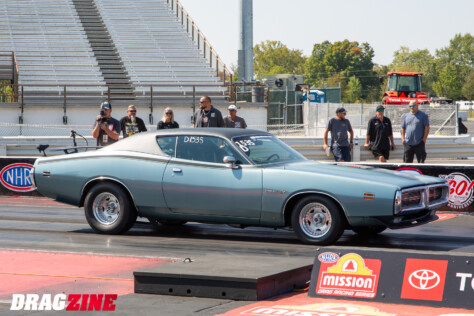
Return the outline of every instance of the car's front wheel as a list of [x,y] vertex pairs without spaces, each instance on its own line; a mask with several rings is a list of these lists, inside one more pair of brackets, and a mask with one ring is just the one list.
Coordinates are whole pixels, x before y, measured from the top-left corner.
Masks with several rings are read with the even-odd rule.
[[344,231],[345,223],[343,216],[338,206],[331,200],[325,197],[314,196],[310,196],[304,198],[297,203],[293,211],[291,219],[293,229],[298,238],[304,243],[320,245],[328,245],[337,241]]
[[132,205],[128,196],[121,187],[112,183],[101,183],[94,186],[88,193],[85,199],[84,208],[87,221],[93,230],[99,233],[106,234],[122,234],[129,230],[135,222],[137,217],[137,213]]

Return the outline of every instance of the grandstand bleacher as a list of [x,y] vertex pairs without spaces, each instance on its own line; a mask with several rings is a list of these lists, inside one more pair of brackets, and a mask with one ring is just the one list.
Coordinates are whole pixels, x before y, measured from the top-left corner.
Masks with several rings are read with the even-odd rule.
[[[95,94],[102,98],[110,96],[110,88],[117,84],[127,84],[136,96],[149,96],[152,84],[154,93],[163,93],[168,97],[192,94],[193,86],[196,93],[201,94],[223,95],[226,90],[215,68],[211,67],[212,59],[205,51],[206,45],[199,45],[199,41],[189,32],[167,0],[14,0],[0,0],[0,45],[4,51],[14,51],[17,57],[19,73],[18,83],[24,86],[25,95],[51,95],[63,96],[66,84],[68,93],[88,95]],[[53,100],[44,97],[41,102],[45,105]],[[103,24],[103,30],[99,30],[98,25]],[[94,9],[88,8],[92,4]]]

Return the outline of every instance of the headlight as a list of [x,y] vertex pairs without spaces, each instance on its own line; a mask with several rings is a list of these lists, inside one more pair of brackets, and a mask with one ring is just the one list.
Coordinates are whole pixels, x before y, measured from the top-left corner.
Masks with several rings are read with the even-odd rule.
[[402,192],[398,190],[397,192],[396,190],[394,205],[394,213],[395,215],[399,213],[401,211],[402,201]]

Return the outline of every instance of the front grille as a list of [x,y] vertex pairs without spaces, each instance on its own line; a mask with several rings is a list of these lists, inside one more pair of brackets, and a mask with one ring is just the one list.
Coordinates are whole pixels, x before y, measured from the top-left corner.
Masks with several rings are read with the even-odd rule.
[[422,189],[416,189],[404,191],[402,194],[402,209],[408,210],[408,209],[424,207],[424,194],[425,190],[424,188]]
[[447,183],[441,184],[428,185],[420,187],[411,188],[402,190],[398,198],[398,211],[395,213],[402,212],[408,212],[419,211],[423,209],[428,209],[432,210],[443,206],[447,204],[449,196],[449,187]]

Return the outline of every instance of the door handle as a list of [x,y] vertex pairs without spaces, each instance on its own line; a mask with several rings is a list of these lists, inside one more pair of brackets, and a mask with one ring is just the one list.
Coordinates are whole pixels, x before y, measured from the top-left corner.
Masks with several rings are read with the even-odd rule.
[[174,168],[171,170],[175,173],[181,173],[182,171],[182,169],[178,168]]

